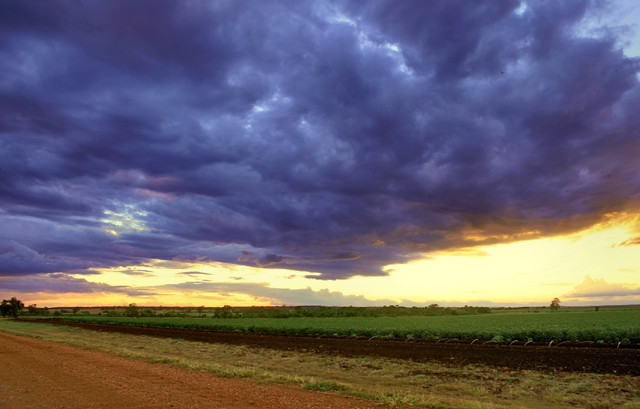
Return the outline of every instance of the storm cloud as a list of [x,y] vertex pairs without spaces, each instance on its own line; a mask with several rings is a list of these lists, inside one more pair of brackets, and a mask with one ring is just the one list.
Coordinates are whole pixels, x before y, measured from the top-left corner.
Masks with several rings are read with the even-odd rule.
[[4,2],[0,3],[0,227],[0,276],[23,276],[48,273],[91,273],[93,269],[134,267],[153,259],[226,263],[301,271],[309,277],[330,280],[387,274],[385,266],[424,258],[429,252],[564,234],[591,226],[608,213],[638,208],[640,197],[640,61],[623,54],[624,30],[589,29],[598,13],[606,12],[606,2],[579,0],[557,2],[500,0],[476,3],[453,1],[255,1],[177,2],[157,1],[116,1]]

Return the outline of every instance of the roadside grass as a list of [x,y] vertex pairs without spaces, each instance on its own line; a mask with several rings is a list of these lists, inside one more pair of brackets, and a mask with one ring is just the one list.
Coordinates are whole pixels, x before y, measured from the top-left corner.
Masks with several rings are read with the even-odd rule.
[[187,341],[183,340],[98,332],[72,327],[20,322],[0,318],[0,331],[16,335],[33,337],[87,349],[103,351],[124,357],[145,360],[152,363],[173,365],[199,371],[205,371],[219,376],[249,378],[268,383],[296,384],[311,390],[326,391],[371,399],[390,407],[405,405],[442,409],[561,408],[611,408],[640,409],[640,381],[639,377],[555,372],[522,371],[476,366],[457,368],[435,363],[420,363],[368,357],[348,358],[311,353],[302,353]]

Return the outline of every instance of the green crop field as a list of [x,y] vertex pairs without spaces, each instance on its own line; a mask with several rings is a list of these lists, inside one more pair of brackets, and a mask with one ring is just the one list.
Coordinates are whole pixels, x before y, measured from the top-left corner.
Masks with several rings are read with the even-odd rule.
[[510,341],[515,340],[545,342],[578,341],[640,343],[640,308],[630,310],[590,311],[586,312],[497,314],[458,316],[454,315],[426,317],[422,316],[398,317],[371,317],[291,318],[284,319],[274,318],[217,318],[107,317],[89,316],[65,317],[64,320],[76,322],[114,324],[154,327],[291,334],[365,336],[415,338]]

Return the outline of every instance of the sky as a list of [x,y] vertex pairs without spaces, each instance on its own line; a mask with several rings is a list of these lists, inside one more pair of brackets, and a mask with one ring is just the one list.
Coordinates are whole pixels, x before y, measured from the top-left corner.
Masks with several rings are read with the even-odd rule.
[[556,296],[566,305],[640,304],[640,6],[631,0],[495,1],[480,2],[375,0],[371,1],[82,1],[38,2],[0,2],[0,296],[42,306],[99,305],[405,305],[474,305],[497,306],[546,305]]

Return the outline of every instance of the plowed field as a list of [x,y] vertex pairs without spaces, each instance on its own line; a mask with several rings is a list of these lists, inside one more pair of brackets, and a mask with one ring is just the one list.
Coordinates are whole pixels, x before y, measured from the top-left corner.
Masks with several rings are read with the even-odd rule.
[[435,361],[453,366],[465,366],[469,364],[478,364],[515,369],[529,369],[541,371],[552,371],[587,372],[605,374],[640,375],[640,350],[635,345],[618,348],[614,345],[594,345],[588,346],[566,343],[559,346],[515,344],[511,345],[489,344],[472,344],[458,341],[442,342],[424,340],[408,341],[389,339],[358,339],[343,337],[323,337],[295,336],[232,332],[186,330],[78,323],[67,323],[47,321],[59,325],[66,325],[95,330],[180,339],[211,343],[218,343],[293,351],[340,355],[348,357],[370,356],[409,360],[420,362]]

